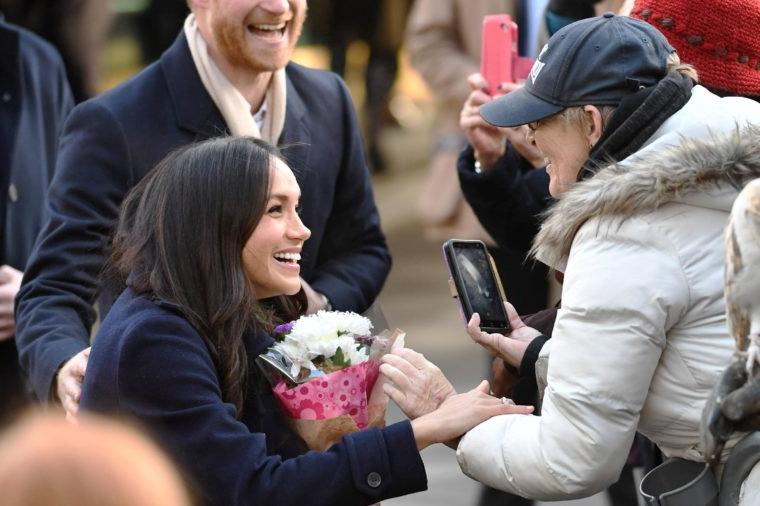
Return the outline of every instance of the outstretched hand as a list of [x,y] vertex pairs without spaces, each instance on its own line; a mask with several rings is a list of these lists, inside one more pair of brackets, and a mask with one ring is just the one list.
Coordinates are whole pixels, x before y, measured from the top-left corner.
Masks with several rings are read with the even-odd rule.
[[383,385],[383,390],[400,408],[411,420],[431,412],[438,408],[443,401],[457,392],[439,368],[422,355],[409,348],[401,348],[383,356],[380,370],[390,381]]
[[474,341],[482,346],[492,355],[500,358],[512,366],[519,368],[526,350],[532,340],[542,334],[539,331],[525,325],[512,305],[505,301],[504,303],[512,330],[508,335],[483,332],[480,328],[480,314],[474,313],[469,322],[467,328],[468,333]]
[[535,409],[531,406],[518,406],[505,399],[496,398],[488,394],[490,388],[488,381],[484,380],[474,389],[462,394],[452,395],[443,402],[437,410],[413,420],[412,425],[419,450],[433,443],[448,443],[455,444],[457,439],[476,426],[494,416],[509,414],[530,414]]

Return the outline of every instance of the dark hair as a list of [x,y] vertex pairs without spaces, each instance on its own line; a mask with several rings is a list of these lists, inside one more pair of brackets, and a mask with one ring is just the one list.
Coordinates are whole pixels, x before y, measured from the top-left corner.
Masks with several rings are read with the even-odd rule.
[[[270,190],[270,175],[273,158],[282,158],[276,148],[259,139],[240,137],[226,137],[213,139],[178,149],[162,160],[125,198],[113,241],[110,268],[112,274],[125,279],[133,290],[175,303],[204,340],[212,356],[220,381],[224,400],[236,404],[238,415],[242,412],[247,364],[243,335],[257,326],[271,326],[277,320],[272,309],[257,302],[253,286],[246,275],[242,262],[242,249],[264,213]],[[283,317],[293,318],[305,305],[282,298],[274,306],[280,309]]]

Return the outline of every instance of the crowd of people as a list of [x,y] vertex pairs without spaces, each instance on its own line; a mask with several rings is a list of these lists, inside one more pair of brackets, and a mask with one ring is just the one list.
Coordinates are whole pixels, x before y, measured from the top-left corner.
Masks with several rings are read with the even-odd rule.
[[[412,5],[406,38],[413,62],[455,119],[442,127],[430,173],[449,189],[422,202],[433,238],[460,230],[488,242],[496,259],[523,274],[504,281],[525,294],[505,303],[512,330],[504,334],[483,332],[476,313],[466,331],[493,359],[493,377],[468,392],[457,392],[442,370],[414,350],[401,347],[381,358],[384,389],[409,420],[351,432],[324,451],[310,451],[290,426],[255,359],[272,344],[277,325],[323,310],[365,312],[376,301],[391,268],[391,256],[380,223],[358,121],[348,90],[338,75],[291,62],[307,13],[307,0],[187,0],[188,15],[174,42],[156,61],[118,87],[74,106],[63,62],[51,45],[24,29],[0,19],[3,121],[0,183],[6,186],[0,264],[0,373],[3,382],[2,417],[7,421],[27,402],[61,409],[22,418],[0,438],[0,479],[10,504],[131,504],[371,504],[428,488],[421,451],[434,443],[453,447],[462,472],[505,496],[484,494],[481,503],[565,499],[588,496],[609,487],[615,504],[635,504],[635,494],[614,491],[635,453],[649,462],[641,492],[651,504],[735,504],[760,505],[760,348],[758,312],[742,308],[728,326],[724,293],[725,227],[737,196],[760,172],[760,41],[754,33],[760,10],[755,0],[639,0],[625,3],[626,14],[594,14],[594,2],[549,2],[541,15],[544,41],[525,82],[503,83],[493,95],[476,69],[478,40],[462,39],[484,15],[504,11],[527,20],[525,2],[430,2],[418,0]],[[561,299],[546,307],[548,272],[561,282]],[[760,267],[733,255],[733,272]],[[735,239],[728,253],[742,250]]]

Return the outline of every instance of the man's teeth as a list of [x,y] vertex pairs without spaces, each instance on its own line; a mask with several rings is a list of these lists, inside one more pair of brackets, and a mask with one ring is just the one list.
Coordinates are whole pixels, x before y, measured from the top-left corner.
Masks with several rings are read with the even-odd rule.
[[287,23],[283,23],[277,24],[261,24],[253,25],[254,29],[262,31],[283,31]]
[[298,253],[275,253],[274,256],[276,259],[281,260],[288,261],[297,262],[301,260],[301,255]]

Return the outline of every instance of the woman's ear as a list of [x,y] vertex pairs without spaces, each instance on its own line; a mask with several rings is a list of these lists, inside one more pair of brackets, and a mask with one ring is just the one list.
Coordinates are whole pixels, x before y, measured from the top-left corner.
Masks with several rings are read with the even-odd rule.
[[589,146],[593,148],[602,136],[603,130],[603,120],[601,112],[596,106],[590,105],[585,105],[583,108],[585,115],[584,135],[586,136]]

